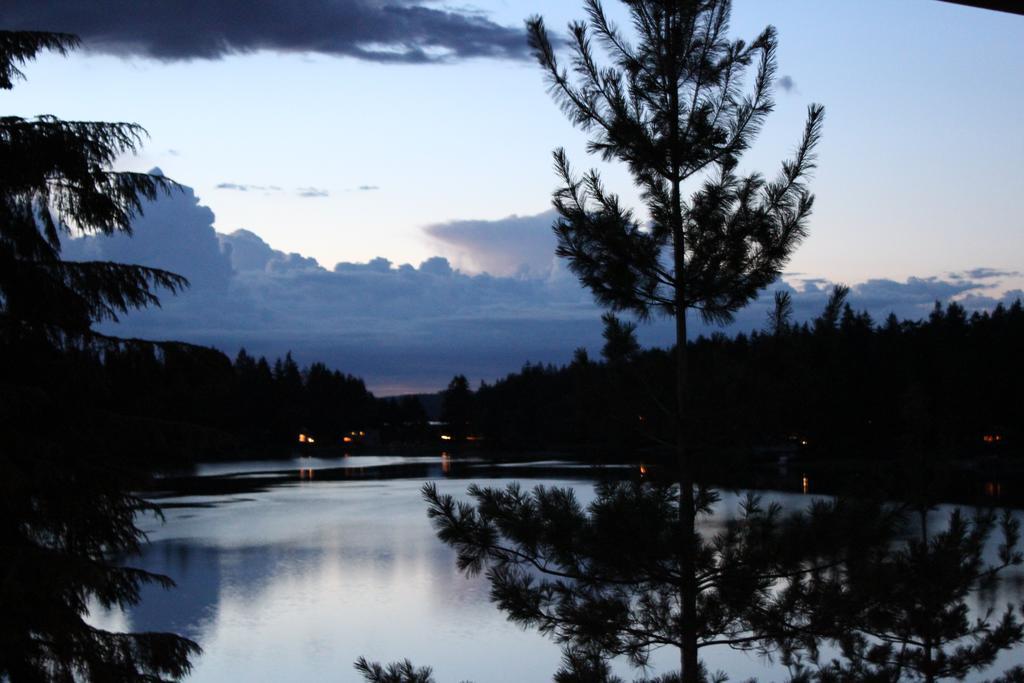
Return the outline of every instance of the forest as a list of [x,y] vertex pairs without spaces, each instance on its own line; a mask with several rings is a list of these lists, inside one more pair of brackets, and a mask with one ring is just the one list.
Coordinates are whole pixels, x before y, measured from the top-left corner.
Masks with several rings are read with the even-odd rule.
[[[824,311],[812,321],[796,324],[789,320],[785,301],[776,304],[783,316],[769,319],[764,330],[730,337],[719,334],[689,342],[692,390],[687,408],[690,443],[703,450],[739,449],[748,453],[791,446],[820,457],[882,458],[906,438],[928,438],[930,448],[962,455],[1019,448],[1019,425],[1024,423],[1024,402],[1017,388],[1024,379],[1024,368],[1014,359],[1024,339],[1024,314],[1020,302],[969,315],[956,301],[936,308],[922,321],[898,320],[893,314],[879,324],[846,303],[847,290],[835,289]],[[481,430],[492,442],[511,448],[591,447],[613,444],[615,448],[654,446],[671,438],[663,405],[671,405],[673,357],[672,349],[641,349],[622,339],[623,327],[608,326],[602,360],[594,361],[582,349],[566,367],[532,365],[476,392],[474,405]]]
[[[359,378],[316,362],[302,368],[290,355],[270,361],[239,350],[234,360],[217,350],[183,344],[131,344],[58,349],[35,346],[4,350],[4,372],[32,386],[68,386],[94,407],[122,416],[126,438],[155,443],[151,454],[166,465],[195,459],[270,456],[296,451],[356,450],[365,446],[471,448],[502,452],[557,451],[583,458],[649,453],[672,441],[664,406],[671,404],[674,350],[637,347],[630,324],[609,319],[601,358],[592,358],[581,348],[567,365],[526,364],[520,371],[472,390],[463,376],[456,377],[436,401],[430,395],[376,398]],[[939,304],[924,321],[898,320],[892,315],[879,324],[850,306],[845,289],[837,287],[823,313],[809,322],[792,323],[782,301],[761,331],[698,338],[689,343],[693,389],[688,407],[690,439],[695,448],[730,452],[751,458],[789,452],[808,458],[884,459],[902,450],[907,439],[917,439],[933,453],[953,457],[1019,453],[1024,397],[1014,389],[1024,383],[1024,369],[1017,356],[1024,343],[1024,311],[1020,302],[969,315],[959,303]],[[314,438],[314,443],[297,441],[300,434]],[[444,430],[456,443],[439,439]]]

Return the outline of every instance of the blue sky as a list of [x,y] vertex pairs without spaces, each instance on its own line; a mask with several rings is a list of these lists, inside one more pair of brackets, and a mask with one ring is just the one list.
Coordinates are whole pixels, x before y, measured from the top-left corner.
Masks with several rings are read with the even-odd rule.
[[[89,3],[13,0],[0,9],[2,26],[81,32],[86,48],[67,57],[44,56],[26,68],[27,80],[3,96],[3,114],[55,114],[64,118],[138,121],[152,135],[140,156],[122,160],[125,168],[145,170],[155,166],[194,190],[191,207],[208,206],[213,215],[192,215],[196,225],[226,235],[245,228],[275,250],[314,259],[329,273],[338,262],[365,263],[376,257],[415,267],[439,255],[467,279],[482,274],[539,287],[565,276],[553,262],[547,212],[554,182],[549,152],[564,145],[577,166],[602,165],[609,186],[627,198],[636,197],[623,170],[585,158],[584,136],[567,122],[547,95],[541,73],[516,47],[522,18],[540,11],[554,30],[582,13],[577,3],[478,2],[452,9],[440,3],[395,2],[401,11],[386,11],[374,0],[242,3],[218,0],[154,17],[162,3],[137,4],[126,13],[124,0]],[[1024,187],[1019,168],[1024,151],[1020,112],[1024,110],[1024,18],[929,0],[735,0],[731,35],[751,38],[769,22],[779,27],[779,69],[794,85],[777,93],[777,108],[742,167],[772,173],[798,140],[807,103],[824,102],[828,116],[813,190],[818,197],[809,238],[791,260],[787,282],[800,291],[828,282],[955,285],[932,293],[990,302],[1023,285],[1024,223],[1017,205]],[[540,322],[534,347],[490,335],[486,341],[505,355],[490,363],[482,340],[476,377],[492,378],[526,360],[565,360],[575,345],[597,346],[597,326],[583,325],[545,337]],[[572,315],[534,291],[513,317],[544,321],[587,320],[597,314],[583,297]],[[375,385],[391,389],[437,384],[454,364],[438,362],[436,377],[403,380],[401,371]],[[421,58],[446,55],[440,63],[400,63],[394,45],[421,45],[430,42]],[[210,19],[189,21],[213,7],[231,29],[204,44]],[[448,354],[454,339],[431,344],[427,333],[417,363]],[[183,311],[177,327],[163,332],[206,339]],[[209,330],[213,342],[229,347],[241,337]],[[177,243],[173,236],[149,258],[166,259]],[[335,326],[314,325],[323,339],[344,334]],[[294,345],[280,335],[265,345],[268,352]],[[344,370],[376,376],[369,363]],[[510,310],[515,300],[498,299],[493,310]],[[389,326],[384,319],[363,322],[363,329]],[[266,330],[253,318],[251,336]],[[479,315],[493,309],[481,298]],[[962,289],[965,278],[980,287]],[[389,365],[402,362],[399,348]],[[971,281],[968,270],[987,277]],[[613,17],[623,11],[610,1]]]

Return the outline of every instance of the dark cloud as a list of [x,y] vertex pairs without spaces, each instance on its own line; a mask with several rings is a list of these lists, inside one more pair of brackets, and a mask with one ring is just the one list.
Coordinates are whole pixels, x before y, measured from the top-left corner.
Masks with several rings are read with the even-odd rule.
[[537,275],[550,272],[554,264],[554,252],[556,241],[552,228],[556,215],[553,209],[530,217],[513,215],[499,220],[459,220],[427,226],[424,231],[438,242],[438,247],[464,268],[473,271],[483,271],[498,275]]
[[1002,270],[984,267],[980,267],[965,271],[963,274],[952,274],[956,277],[964,277],[977,280],[984,279],[1004,278],[1013,277],[1019,277],[1023,274],[1018,271],[1014,271]]
[[[282,192],[282,187],[275,185],[266,185],[246,184],[230,182],[223,182],[216,185],[216,189],[240,191],[241,192],[247,192],[251,191],[268,193],[273,192]],[[298,196],[306,198],[317,198],[328,197],[330,193],[325,189],[310,186],[297,188],[295,192]]]
[[958,301],[968,311],[980,311],[991,310],[1000,304],[1007,306],[1018,300],[1024,301],[1024,290],[1018,289],[1012,289],[1005,292],[1000,296],[990,296],[983,294],[978,294],[970,293]]
[[946,301],[971,291],[991,287],[991,284],[967,280],[949,281],[934,277],[923,278],[911,277],[904,282],[887,279],[872,279],[853,287],[852,292],[859,307],[875,311],[889,306],[892,310],[902,312],[903,317],[915,317],[909,312],[915,308],[922,311],[928,310],[937,301]]
[[796,84],[792,77],[788,75],[784,75],[778,80],[778,84],[786,93],[796,92]]
[[[216,346],[233,356],[242,345],[255,354],[278,356],[291,349],[302,364],[318,360],[363,377],[378,394],[441,389],[456,373],[490,381],[531,362],[566,363],[576,347],[583,346],[596,356],[602,347],[600,310],[571,274],[557,261],[543,273],[509,275],[467,274],[439,255],[417,265],[397,265],[382,256],[364,263],[342,262],[327,270],[314,259],[277,250],[249,230],[217,235],[212,227],[214,215],[187,190],[146,205],[146,215],[135,224],[135,238],[87,238],[68,241],[64,253],[78,259],[111,259],[166,268],[187,275],[195,284],[185,295],[165,298],[163,308],[132,313],[121,323],[103,329],[127,336],[183,340]],[[955,297],[970,309],[991,308],[997,301],[992,279],[910,278],[902,282],[880,278],[853,285],[850,302],[858,310],[866,308],[879,322],[891,311],[903,318],[924,319],[935,302]],[[728,333],[763,328],[775,289],[791,292],[797,322],[820,314],[832,283],[818,279],[776,284],[740,313]],[[529,217],[508,219],[500,230],[487,222],[457,222],[460,244],[474,245],[475,253],[482,254],[485,240],[531,222]],[[645,345],[671,345],[674,325],[663,319],[640,327],[640,339]],[[532,217],[537,232],[551,223],[549,214]],[[694,336],[718,330],[692,320]],[[472,224],[482,235],[473,235]]]
[[180,2],[176,0],[6,0],[0,8],[0,24],[9,29],[62,31],[79,34],[88,50],[121,56],[138,56],[163,60],[216,59],[229,55],[263,50],[337,55],[385,63],[423,63],[482,57],[525,59],[528,54],[523,28],[498,25],[479,12],[441,7],[413,0],[209,0]]
[[228,182],[223,182],[216,185],[216,189],[222,189],[246,192],[251,191],[276,192],[281,191],[281,187],[274,185],[267,186],[250,184],[243,184]]

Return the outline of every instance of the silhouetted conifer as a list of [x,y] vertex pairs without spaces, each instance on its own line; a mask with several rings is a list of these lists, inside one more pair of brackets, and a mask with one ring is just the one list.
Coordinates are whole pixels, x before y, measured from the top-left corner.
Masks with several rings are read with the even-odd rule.
[[[113,369],[116,354],[148,371],[154,367],[151,356],[130,352],[146,344],[99,335],[92,325],[135,309],[157,304],[156,289],[179,290],[187,284],[183,277],[158,269],[108,262],[71,262],[61,259],[61,239],[74,234],[131,234],[131,222],[144,201],[175,186],[166,177],[109,170],[119,155],[136,150],[145,131],[135,124],[64,121],[49,115],[30,119],[8,116],[0,118],[0,391],[0,663],[0,679],[13,681],[157,681],[180,678],[190,670],[189,657],[200,650],[194,642],[168,633],[115,633],[98,628],[87,620],[90,608],[127,606],[137,602],[142,583],[172,584],[170,578],[119,565],[118,557],[133,554],[144,540],[135,516],[156,509],[128,492],[145,478],[137,450],[146,450],[149,429],[119,414],[134,397],[111,394],[99,369],[106,354]],[[0,31],[0,88],[9,89],[21,73],[18,68],[45,48],[64,53],[77,45],[77,38],[63,34]],[[158,347],[165,358],[177,348],[172,343]]]
[[[750,145],[773,106],[771,93],[775,72],[776,33],[770,26],[750,44],[726,38],[731,8],[730,0],[686,1],[649,0],[627,4],[638,41],[633,43],[609,21],[599,0],[587,0],[588,21],[570,24],[571,71],[560,66],[541,17],[527,21],[531,48],[547,75],[552,94],[571,121],[590,134],[589,151],[625,163],[646,202],[647,218],[639,218],[605,188],[596,170],[577,177],[562,149],[555,152],[555,167],[564,185],[555,194],[557,250],[601,304],[645,318],[658,313],[676,318],[675,421],[682,551],[678,595],[682,678],[688,683],[695,683],[698,675],[698,588],[695,571],[699,543],[695,539],[694,463],[687,445],[689,390],[687,363],[687,311],[695,308],[706,321],[725,322],[776,277],[804,235],[813,200],[803,184],[812,167],[823,116],[821,106],[810,107],[804,135],[793,160],[785,162],[778,178],[770,183],[759,175],[738,176],[738,159]],[[594,53],[592,37],[609,52],[609,64],[600,64]],[[756,62],[750,95],[743,96],[745,72]],[[687,181],[699,178],[702,183],[685,198]]]
[[[971,613],[970,600],[994,589],[1002,571],[1021,564],[1018,520],[1007,510],[1001,515],[979,507],[971,519],[955,508],[938,530],[933,527],[933,511],[947,487],[953,457],[925,396],[917,385],[903,396],[904,435],[900,484],[892,491],[904,501],[901,519],[902,540],[836,568],[833,577],[814,586],[799,586],[813,620],[834,621],[835,629],[829,638],[842,655],[811,668],[798,664],[795,668],[803,677],[825,683],[853,680],[864,681],[916,680],[927,683],[981,673],[993,663],[1000,652],[1017,646],[1024,638],[1020,611],[1010,604],[998,612],[993,610]],[[932,315],[931,322],[945,324],[946,315]],[[1013,669],[1004,675],[1008,681],[1022,672]],[[1000,539],[996,545],[991,538],[998,528]],[[814,631],[828,630],[827,623]],[[961,318],[954,308],[953,318]]]
[[363,677],[366,683],[435,683],[430,666],[417,668],[407,659],[400,662],[395,662],[385,666],[375,662],[369,662],[361,656],[355,663],[355,668]]
[[790,330],[793,314],[792,298],[790,293],[785,291],[779,291],[774,293],[774,305],[768,316],[768,332],[774,336],[781,336],[785,334]]
[[[992,587],[1003,569],[1021,564],[1018,550],[1019,524],[1008,511],[998,518],[993,512],[980,511],[971,519],[954,509],[941,529],[931,530],[925,510],[917,510],[906,517],[908,537],[890,547],[855,559],[835,569],[835,576],[800,583],[791,588],[798,594],[788,615],[794,621],[800,621],[798,604],[807,605],[801,627],[815,633],[815,644],[797,639],[799,652],[811,652],[811,658],[785,656],[797,681],[836,683],[843,681],[923,681],[927,683],[948,679],[963,680],[967,675],[983,673],[1002,651],[1018,646],[1024,637],[1019,611],[1009,604],[1000,612],[971,613],[969,599]],[[820,661],[816,642],[831,629],[832,633],[825,639],[838,648],[838,655]],[[992,561],[986,561],[986,545],[997,527],[1002,537]],[[1004,674],[1005,680],[1019,680],[1019,667]]]
[[456,375],[442,393],[442,408],[441,419],[448,424],[451,434],[456,440],[460,440],[467,435],[472,420],[473,404],[473,395],[467,379],[464,375]]
[[640,348],[635,336],[636,325],[631,322],[622,320],[610,313],[605,313],[602,318],[604,324],[603,337],[605,342],[602,348],[602,357],[609,363],[613,365],[620,365],[634,359]]
[[[501,489],[470,486],[471,503],[458,501],[427,483],[422,490],[439,537],[458,551],[458,567],[469,574],[485,572],[491,584],[491,599],[516,623],[538,629],[575,654],[565,661],[591,671],[607,670],[600,661],[622,655],[636,666],[645,666],[652,651],[663,646],[680,647],[692,627],[699,648],[723,645],[742,650],[770,651],[772,642],[791,637],[787,585],[803,582],[806,576],[866,552],[887,538],[888,520],[871,505],[855,506],[847,502],[816,502],[804,513],[785,515],[777,505],[765,505],[754,495],[742,501],[738,515],[725,521],[721,531],[707,538],[696,533],[697,623],[684,623],[679,607],[679,586],[685,578],[681,558],[686,527],[680,523],[679,496],[673,487],[652,482],[598,484],[595,501],[584,507],[570,489],[539,486],[528,492],[515,483]],[[718,494],[702,486],[696,498],[700,517],[709,516]]]

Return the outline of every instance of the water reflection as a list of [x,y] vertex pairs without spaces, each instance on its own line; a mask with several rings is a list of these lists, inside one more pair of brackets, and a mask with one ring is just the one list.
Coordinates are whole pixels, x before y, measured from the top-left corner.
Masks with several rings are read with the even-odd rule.
[[[277,488],[241,501],[208,508],[169,510],[167,524],[149,529],[154,542],[147,547],[138,566],[171,574],[180,586],[174,592],[146,589],[141,604],[125,616],[129,629],[176,630],[197,639],[206,649],[189,681],[249,680],[256,681],[350,679],[352,661],[360,654],[380,658],[406,655],[433,662],[437,674],[453,681],[475,675],[478,680],[544,680],[557,666],[559,650],[541,637],[508,624],[489,603],[486,584],[459,576],[451,553],[434,538],[418,494],[419,482],[395,481],[379,484],[339,482]],[[498,661],[508,673],[505,677],[485,675]],[[102,617],[113,623],[115,614]]]
[[204,463],[199,464],[189,471],[171,473],[177,475],[183,474],[202,477],[238,475],[299,469],[320,469],[362,467],[374,467],[429,463],[437,462],[436,456],[413,457],[378,455],[364,455],[353,457],[346,453],[338,457],[303,456],[285,459]]
[[[165,526],[147,525],[153,543],[147,546],[138,566],[172,575],[180,586],[172,593],[146,587],[141,604],[125,615],[96,615],[101,625],[119,626],[122,618],[132,630],[174,630],[199,641],[206,651],[197,661],[191,681],[355,680],[350,665],[360,654],[382,662],[404,657],[433,666],[438,681],[545,681],[558,667],[559,649],[540,635],[509,624],[488,599],[489,587],[484,579],[466,579],[457,570],[453,553],[435,538],[418,493],[423,479],[326,481],[314,478],[237,497],[217,496],[202,499],[211,506],[170,508]],[[752,655],[710,648],[706,654],[710,670],[728,670],[732,679],[782,680],[782,672]],[[994,590],[979,596],[976,608],[999,607],[1024,596],[1019,572]],[[714,534],[740,508],[741,496],[726,493],[703,531]],[[539,483],[572,487],[584,504],[593,498],[591,481],[548,479]],[[666,671],[677,664],[677,652],[664,649],[651,660],[656,670]],[[769,494],[788,509],[804,508],[807,499],[798,494]],[[438,481],[440,490],[462,496],[467,480]],[[440,477],[453,465],[451,455],[428,459]],[[931,512],[937,528],[949,514],[945,507]],[[621,663],[616,671],[630,681],[637,674]],[[508,479],[488,479],[480,483],[501,487]],[[174,499],[170,502],[187,503],[196,499]]]

